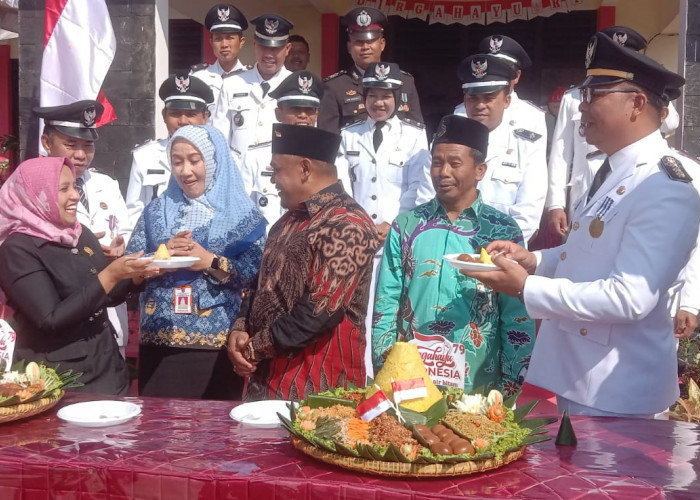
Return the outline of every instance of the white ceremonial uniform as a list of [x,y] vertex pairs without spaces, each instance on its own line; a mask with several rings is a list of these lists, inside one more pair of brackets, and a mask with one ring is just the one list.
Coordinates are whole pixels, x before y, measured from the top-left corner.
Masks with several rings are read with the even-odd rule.
[[[564,93],[553,134],[548,165],[549,177],[549,185],[545,207],[547,211],[558,208],[567,209],[567,187],[569,191],[568,219],[571,220],[573,204],[587,191],[598,169],[606,157],[593,146],[588,144],[579,132],[581,121],[579,88],[571,88]],[[678,113],[670,104],[668,117],[663,123],[661,128],[662,134],[674,130],[678,124]]]
[[242,63],[239,59],[231,72],[226,73],[217,60],[215,63],[197,71],[193,71],[189,74],[198,78],[208,85],[212,91],[214,97],[213,104],[209,106],[210,116],[207,123],[217,128],[223,127],[224,131],[228,131],[227,114],[228,109],[226,100],[219,100],[224,79],[248,70],[250,68]]
[[169,139],[162,139],[147,142],[132,151],[132,163],[129,182],[125,201],[129,216],[130,226],[134,227],[145,207],[153,199],[161,195],[167,187],[171,174],[170,166],[168,161],[166,147]]
[[[372,118],[344,127],[341,131],[341,143],[336,164],[339,173],[348,171],[352,190],[352,196],[367,212],[375,224],[386,222],[391,224],[398,214],[430,201],[435,195],[430,174],[431,159],[424,128],[395,116],[386,121],[382,129],[382,141],[377,151],[374,150],[373,139],[376,123]],[[369,298],[366,323],[367,349],[365,355],[365,367],[371,371],[371,331],[376,281],[383,253],[383,244],[375,255]]]
[[215,125],[228,139],[235,158],[239,161],[241,156],[246,153],[248,146],[271,142],[272,124],[277,122],[275,115],[276,100],[269,95],[291,72],[283,66],[274,76],[266,81],[271,85],[264,98],[261,83],[266,82],[260,74],[257,65],[252,69],[225,79],[223,83],[221,98],[226,100],[228,106],[227,115],[228,130],[224,130],[219,125]]
[[266,219],[268,224],[266,229],[267,233],[285,211],[281,206],[280,198],[275,185],[271,182],[272,172],[270,165],[272,155],[271,148],[271,142],[267,142],[249,147],[241,162],[240,172],[245,190]]
[[669,407],[679,395],[675,341],[668,309],[668,291],[687,259],[697,239],[700,197],[691,184],[671,179],[662,166],[664,156],[675,156],[659,132],[655,132],[610,156],[611,173],[589,202],[582,197],[574,208],[572,229],[565,244],[537,253],[539,262],[535,276],[528,276],[523,293],[525,304],[530,317],[543,319],[526,378],[529,383],[545,388],[570,401],[607,412],[650,416]]
[[[120,191],[118,182],[107,175],[98,172],[92,168],[88,168],[83,174],[85,193],[89,207],[89,212],[80,201],[77,210],[77,218],[79,222],[87,227],[94,233],[105,232],[104,236],[99,239],[100,244],[108,246],[116,236],[122,235],[127,245],[134,227],[130,222],[126,205]],[[121,304],[116,307],[107,309],[108,315],[117,335],[117,342],[122,352],[128,341],[128,321],[126,304]],[[113,215],[113,223],[110,228],[110,219]]]
[[488,167],[483,179],[478,183],[478,188],[485,203],[511,216],[518,224],[522,232],[526,244],[538,228],[547,191],[546,138],[526,127],[528,123],[515,120],[506,120],[505,116],[499,126],[489,133],[488,152],[486,162]]

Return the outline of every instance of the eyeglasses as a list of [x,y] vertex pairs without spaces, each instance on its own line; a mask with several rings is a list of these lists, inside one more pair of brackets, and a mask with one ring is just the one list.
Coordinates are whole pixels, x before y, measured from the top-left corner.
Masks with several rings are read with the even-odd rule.
[[602,88],[602,89],[591,87],[583,87],[579,89],[580,91],[580,100],[586,104],[590,104],[594,96],[613,93],[640,93],[640,91],[635,89]]

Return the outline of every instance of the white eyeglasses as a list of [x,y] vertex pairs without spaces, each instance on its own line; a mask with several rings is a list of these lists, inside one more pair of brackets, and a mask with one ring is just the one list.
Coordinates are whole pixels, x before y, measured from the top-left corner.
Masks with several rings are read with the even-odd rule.
[[592,87],[582,87],[579,89],[580,93],[580,100],[586,104],[590,104],[594,96],[613,93],[640,93],[640,91],[635,89],[601,88],[603,89]]

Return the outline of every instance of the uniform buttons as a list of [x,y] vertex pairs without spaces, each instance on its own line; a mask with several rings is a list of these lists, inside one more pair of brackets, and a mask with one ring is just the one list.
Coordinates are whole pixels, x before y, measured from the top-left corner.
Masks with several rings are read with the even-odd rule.
[[258,126],[263,126],[263,122],[261,121],[259,121],[258,124]]
[[376,182],[377,178],[376,176],[371,178],[371,182]]
[[77,255],[79,252],[77,248],[73,248],[72,247],[71,252],[73,255]]
[[94,317],[90,317],[88,321],[91,322],[93,322],[94,321]]
[[90,271],[90,273],[95,274],[97,274],[97,270],[95,268],[91,268]]
[[371,162],[372,164],[376,164],[376,160],[374,159],[372,159]]
[[572,228],[574,231],[578,230],[580,226],[579,227],[579,222],[575,222],[572,227]]
[[106,321],[104,321],[102,325],[103,328],[106,328],[108,326],[108,322]]
[[581,328],[580,331],[580,335],[585,336],[587,335],[587,329],[583,328]]
[[263,109],[265,108],[265,103],[261,103],[260,107]]
[[371,215],[372,219],[376,219],[377,218],[377,214],[373,214]]
[[377,198],[377,196],[376,195],[372,195],[371,198],[372,200],[376,200]]
[[267,189],[265,188],[264,187],[262,191],[264,192],[262,193],[267,193]]
[[566,252],[562,252],[560,256],[560,258],[562,261],[566,259],[567,255]]

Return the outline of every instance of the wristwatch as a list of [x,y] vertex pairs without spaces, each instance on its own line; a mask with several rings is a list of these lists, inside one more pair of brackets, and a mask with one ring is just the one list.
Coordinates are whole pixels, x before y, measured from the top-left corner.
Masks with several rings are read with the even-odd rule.
[[218,256],[214,256],[214,257],[210,266],[210,269],[215,270],[220,270],[220,261]]

